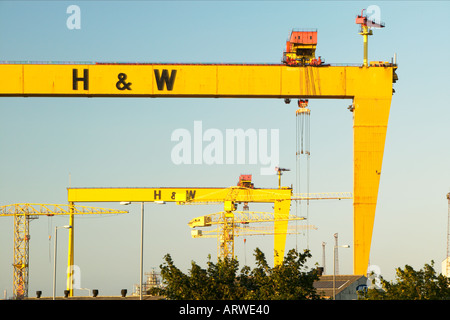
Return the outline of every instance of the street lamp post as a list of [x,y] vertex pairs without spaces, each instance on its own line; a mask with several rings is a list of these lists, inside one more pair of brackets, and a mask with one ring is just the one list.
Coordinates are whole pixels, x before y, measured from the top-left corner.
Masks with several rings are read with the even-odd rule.
[[[142,294],[143,274],[143,250],[144,230],[144,202],[141,202],[141,226],[140,231],[141,235],[140,240],[140,279],[139,290],[140,300],[142,300]],[[121,205],[127,205],[131,204],[131,202],[120,202]],[[162,204],[166,203],[162,201],[156,201],[156,203]]]
[[336,267],[335,258],[336,249],[340,247],[343,248],[350,248],[350,245],[344,245],[336,246],[335,244],[333,251],[333,300],[337,299],[336,298],[336,283],[335,285],[336,278],[335,280],[336,276],[335,267]]
[[141,228],[140,232],[141,234],[140,253],[140,281],[139,290],[140,300],[142,300],[142,293],[143,273],[143,250],[144,230],[144,202],[141,202]]
[[65,226],[59,227],[55,227],[55,229],[54,234],[55,232],[54,239],[54,258],[53,277],[53,300],[55,300],[56,282],[56,278],[57,252],[57,229],[63,228],[65,229],[69,229],[73,227],[71,225],[67,225]]

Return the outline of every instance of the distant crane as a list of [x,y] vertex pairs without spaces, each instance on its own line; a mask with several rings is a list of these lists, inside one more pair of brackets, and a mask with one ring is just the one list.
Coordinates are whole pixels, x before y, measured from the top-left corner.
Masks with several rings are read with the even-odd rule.
[[[306,225],[299,226],[289,225],[286,231],[280,231],[274,226],[253,226],[254,223],[266,223],[275,222],[274,213],[268,212],[254,212],[245,210],[243,211],[221,212],[206,215],[192,219],[188,224],[192,228],[217,226],[216,228],[205,231],[201,230],[192,230],[190,235],[194,238],[217,238],[217,251],[219,259],[234,258],[234,241],[235,237],[242,236],[267,235],[274,235],[281,232],[284,234],[298,234],[300,230],[311,229],[317,230],[318,227]],[[278,221],[295,221],[304,220],[305,218],[292,215],[289,215],[280,219],[276,219]],[[228,220],[227,216],[230,216],[232,220]]]
[[58,204],[17,203],[16,204],[0,206],[0,216],[14,216],[14,253],[13,265],[14,269],[13,274],[13,298],[19,300],[28,297],[29,265],[29,247],[30,235],[29,224],[30,220],[36,219],[40,216],[68,215],[81,214],[115,214],[128,213],[128,211],[82,206],[78,206]]
[[278,183],[280,190],[281,188],[281,178],[282,172],[286,171],[290,171],[290,169],[277,167],[275,169],[277,173],[278,177]]
[[[218,257],[222,259],[226,257],[230,258],[234,257],[234,239],[237,235],[238,230],[237,225],[260,222],[274,222],[274,229],[269,231],[271,235],[287,234],[282,225],[286,228],[290,221],[303,220],[306,218],[289,214],[289,210],[282,206],[291,204],[284,201],[275,201],[275,212],[271,213],[267,212],[252,212],[248,211],[248,202],[244,200],[244,211],[237,211],[237,204],[241,201],[237,201],[236,198],[239,193],[240,187],[249,190],[255,189],[252,180],[252,175],[240,175],[237,187],[232,188],[223,202],[224,206],[224,211],[196,218],[189,222],[190,228],[201,227],[207,227],[214,224],[218,226],[217,232],[218,242]],[[291,194],[290,200],[299,201],[305,200],[342,199],[352,199],[351,193],[341,192],[343,193],[333,193]],[[279,189],[281,189],[281,172],[290,170],[278,167],[275,169],[278,173],[279,179]],[[205,234],[198,230],[192,232],[192,237],[201,237]],[[306,231],[315,227],[305,227]]]
[[[243,236],[270,235],[275,235],[275,230],[273,226],[250,226],[244,223],[245,224],[236,223],[234,227],[235,228],[234,237]],[[217,226],[217,228],[205,231],[201,230],[192,230],[191,233],[192,238],[214,238],[220,235],[220,230]],[[309,225],[300,225],[302,226],[289,225],[287,229],[286,234],[295,234],[301,231],[306,229],[310,229],[317,230],[317,226]]]

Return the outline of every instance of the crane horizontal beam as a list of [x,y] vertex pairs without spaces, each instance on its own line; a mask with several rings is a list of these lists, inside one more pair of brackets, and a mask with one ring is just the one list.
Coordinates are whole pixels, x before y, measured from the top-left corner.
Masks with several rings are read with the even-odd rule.
[[[289,67],[283,64],[137,64],[130,63],[116,64],[101,63],[81,64],[51,64],[1,63],[0,68],[0,96],[24,96],[107,97],[166,97],[257,98],[324,98],[333,99],[372,95],[390,97],[392,93],[392,81],[396,67],[391,64],[371,68],[356,66]],[[365,85],[361,86],[361,79],[364,79]]]
[[336,199],[340,200],[341,199],[352,199],[353,197],[351,192],[325,192],[323,193],[294,193],[292,196],[291,200],[324,200],[329,199],[331,200]]
[[190,188],[173,188],[169,187],[153,188],[90,188],[68,188],[68,201],[76,203],[81,202],[175,202],[180,204],[189,203],[214,203],[227,201],[242,202],[251,202],[268,203],[280,200],[290,200],[292,192],[291,188],[275,189],[264,189],[239,187],[212,188],[200,188],[196,187]]

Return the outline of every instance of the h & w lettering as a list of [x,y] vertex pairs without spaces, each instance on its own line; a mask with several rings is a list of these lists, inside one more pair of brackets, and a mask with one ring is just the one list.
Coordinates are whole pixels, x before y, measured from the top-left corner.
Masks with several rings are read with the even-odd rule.
[[83,82],[83,88],[84,90],[88,90],[89,88],[89,81],[88,74],[89,76],[88,69],[83,69],[83,77],[78,77],[78,71],[77,69],[73,69],[73,90],[78,90],[78,82],[81,81]]
[[165,82],[168,91],[170,91],[173,89],[174,83],[176,76],[177,70],[171,70],[171,73],[169,78],[169,73],[167,69],[163,69],[161,76],[158,69],[155,69],[154,72],[158,90],[164,90],[164,84]]

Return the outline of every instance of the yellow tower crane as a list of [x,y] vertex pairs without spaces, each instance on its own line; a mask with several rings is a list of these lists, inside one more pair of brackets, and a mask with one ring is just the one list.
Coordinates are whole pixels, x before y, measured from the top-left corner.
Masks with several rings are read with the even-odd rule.
[[[72,204],[67,205],[61,204],[19,203],[15,204],[0,206],[0,216],[14,216],[14,233],[13,286],[13,295],[14,299],[22,299],[28,297],[29,263],[29,252],[30,230],[29,222],[42,216],[67,215],[73,217],[73,215],[102,214],[116,214],[127,213],[128,211],[82,206],[75,206]],[[71,225],[73,230],[73,219]],[[69,247],[74,245],[69,243]]]
[[[218,225],[218,235],[217,252],[219,258],[234,258],[234,239],[238,230],[235,225],[242,223],[259,222],[274,222],[273,229],[271,232],[274,236],[274,265],[281,264],[284,254],[285,244],[289,221],[304,220],[305,218],[289,214],[291,201],[284,201],[280,198],[274,200],[274,213],[262,212],[248,212],[248,202],[261,202],[259,201],[244,201],[244,207],[245,211],[237,211],[237,204],[242,202],[238,200],[239,192],[243,189],[249,192],[255,188],[252,182],[252,175],[240,175],[237,186],[228,188],[231,189],[223,201],[224,211],[210,215],[200,217],[199,221],[212,223]],[[351,193],[340,193],[297,194],[291,193],[290,200],[300,201],[305,200],[343,199],[344,198],[351,199]],[[288,189],[281,186],[281,171],[288,171],[290,170],[276,167],[278,173],[279,183],[278,189]],[[190,224],[199,226],[193,219]],[[267,199],[271,199],[274,195],[266,195]],[[186,204],[191,202],[183,202],[182,204]],[[198,204],[203,202],[195,202]]]
[[[234,257],[234,238],[237,236],[270,234],[285,239],[286,234],[291,234],[296,233],[299,229],[294,230],[287,224],[291,221],[305,220],[305,218],[289,214],[289,209],[278,207],[278,212],[256,212],[248,211],[248,202],[244,202],[244,211],[236,211],[236,206],[235,201],[224,202],[224,211],[207,215],[192,219],[188,224],[191,228],[206,227],[217,225],[216,229],[204,232],[201,230],[192,230],[191,234],[193,238],[218,237],[217,249],[218,257],[222,259],[226,257],[230,258]],[[343,192],[327,193],[293,193],[290,200],[295,201],[313,200],[352,199],[352,194],[349,192]],[[280,263],[283,257],[278,254],[277,250],[284,250],[284,240],[274,246],[275,264]],[[248,227],[248,223],[262,223],[265,222],[270,222],[275,224],[268,228],[262,228]],[[253,184],[249,184],[251,178],[242,179],[250,175],[241,175],[240,182],[244,181],[253,187]],[[301,226],[300,229],[318,229],[314,226]],[[246,226],[243,229],[240,225]]]
[[[235,237],[242,236],[267,235],[275,235],[277,231],[286,234],[295,234],[304,229],[309,228],[318,229],[314,226],[298,226],[288,225],[287,230],[280,230],[276,231],[273,225],[264,227],[255,227],[253,223],[271,223],[285,221],[299,221],[306,218],[295,216],[290,214],[286,217],[275,219],[274,213],[268,212],[258,212],[243,210],[245,211],[234,211],[230,213],[225,212],[221,212],[210,214],[192,219],[188,224],[192,229],[199,228],[216,226],[216,228],[207,230],[192,230],[190,235],[194,238],[217,238],[217,249],[218,259],[234,258]],[[226,214],[233,214],[231,227],[227,220],[223,219]],[[277,251],[273,253],[277,256]]]

